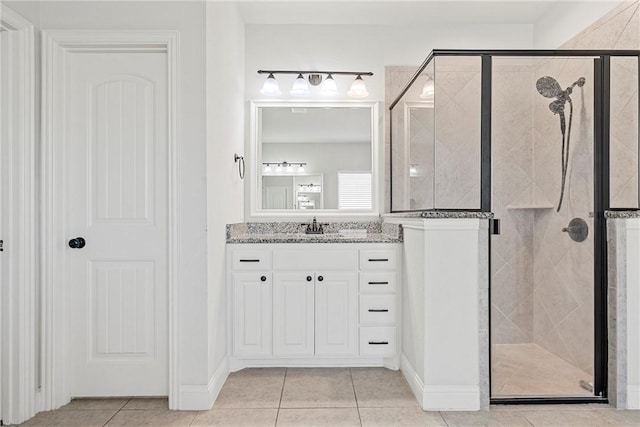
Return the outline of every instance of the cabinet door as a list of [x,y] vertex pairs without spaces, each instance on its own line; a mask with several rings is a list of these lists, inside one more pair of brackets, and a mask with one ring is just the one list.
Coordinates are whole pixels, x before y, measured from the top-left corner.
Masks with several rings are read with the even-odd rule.
[[234,355],[239,356],[268,356],[271,352],[272,287],[270,274],[259,272],[235,272],[233,276],[233,331]]
[[299,272],[276,272],[274,276],[274,294],[273,307],[274,313],[273,322],[273,336],[274,355],[285,356],[314,355],[314,281],[315,277],[313,273]]
[[357,291],[357,273],[323,271],[316,273],[316,281],[315,292],[316,302],[315,325],[315,341],[316,355],[356,355],[358,346],[357,340],[358,326]]

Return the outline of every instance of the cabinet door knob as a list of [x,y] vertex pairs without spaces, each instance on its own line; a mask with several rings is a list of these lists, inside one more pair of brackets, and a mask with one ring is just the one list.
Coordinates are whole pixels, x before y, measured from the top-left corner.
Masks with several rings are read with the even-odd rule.
[[323,276],[319,276],[318,279],[318,281],[323,281],[324,280]]
[[266,275],[265,277],[264,275],[260,277],[260,279],[263,283],[264,282],[267,280]]
[[313,277],[312,279],[312,276],[307,276],[306,279],[308,282],[312,281]]

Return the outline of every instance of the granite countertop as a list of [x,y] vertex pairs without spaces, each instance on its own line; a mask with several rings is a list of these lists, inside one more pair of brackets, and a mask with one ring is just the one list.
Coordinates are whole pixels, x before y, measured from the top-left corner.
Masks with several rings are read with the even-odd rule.
[[347,236],[337,233],[329,233],[318,235],[309,235],[302,233],[269,233],[265,234],[251,233],[235,236],[227,238],[227,243],[398,243],[402,241],[400,238],[380,233],[369,233],[365,236],[361,237]]
[[613,218],[623,219],[636,218],[640,218],[640,210],[627,210],[623,211],[605,211],[605,217],[608,218],[615,219]]
[[402,242],[402,230],[399,225],[384,223],[380,221],[369,221],[365,222],[336,222],[322,223],[325,234],[305,234],[303,225],[298,222],[254,222],[231,224],[227,224],[227,237],[226,242],[231,244],[238,243],[397,243]]
[[417,212],[393,213],[383,215],[383,218],[387,218],[391,219],[400,218],[427,219],[440,219],[438,218],[447,219],[490,219],[494,218],[494,214],[490,212],[468,211],[421,211]]

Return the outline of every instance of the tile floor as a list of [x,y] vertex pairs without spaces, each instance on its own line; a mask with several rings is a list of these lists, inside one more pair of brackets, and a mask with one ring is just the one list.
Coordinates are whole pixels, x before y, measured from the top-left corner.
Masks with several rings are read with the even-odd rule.
[[500,344],[492,346],[492,393],[494,397],[521,396],[546,396],[550,395],[559,396],[589,396],[593,394],[578,385],[581,379],[592,383],[592,376],[539,346],[532,343],[524,344]]
[[269,368],[265,369],[247,369],[230,375],[212,409],[208,411],[168,411],[166,399],[145,398],[78,399],[55,411],[41,413],[23,425],[27,426],[247,426],[528,426],[640,426],[640,411],[618,411],[604,405],[493,406],[489,412],[422,412],[401,373],[380,368],[302,369]]

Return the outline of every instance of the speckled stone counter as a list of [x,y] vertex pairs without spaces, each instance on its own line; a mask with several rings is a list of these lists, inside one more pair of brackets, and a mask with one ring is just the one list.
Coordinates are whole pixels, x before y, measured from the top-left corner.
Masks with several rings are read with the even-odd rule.
[[318,222],[324,226],[324,234],[304,234],[306,225],[298,222],[256,222],[227,224],[227,243],[235,244],[240,243],[397,243],[402,242],[402,231],[400,225],[384,223],[380,221],[360,222]]
[[439,218],[452,219],[490,219],[494,218],[494,214],[490,212],[466,211],[423,211],[421,212],[393,213],[383,215],[383,218],[412,218],[435,219]]
[[615,219],[623,219],[636,218],[640,218],[640,210],[628,210],[626,211],[605,211],[605,216],[606,218]]

